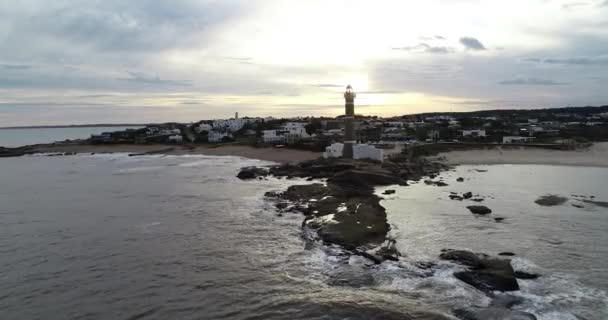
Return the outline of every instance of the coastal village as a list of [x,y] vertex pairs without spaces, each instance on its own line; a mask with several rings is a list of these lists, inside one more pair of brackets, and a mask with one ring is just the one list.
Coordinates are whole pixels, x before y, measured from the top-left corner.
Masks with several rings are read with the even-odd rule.
[[[368,158],[380,161],[394,154],[398,154],[414,145],[432,145],[450,147],[458,147],[510,145],[554,147],[564,149],[580,144],[608,139],[608,106],[530,110],[502,110],[461,113],[433,113],[385,118],[374,116],[354,115],[353,127],[355,138],[354,158]],[[257,117],[240,117],[237,112],[232,118],[200,121],[193,123],[169,123],[149,125],[143,128],[104,133],[91,136],[86,143],[99,144],[204,144],[215,146],[235,144],[262,147],[289,148],[324,152],[324,157],[341,157],[345,138],[345,116],[331,117],[295,117],[291,118]]]

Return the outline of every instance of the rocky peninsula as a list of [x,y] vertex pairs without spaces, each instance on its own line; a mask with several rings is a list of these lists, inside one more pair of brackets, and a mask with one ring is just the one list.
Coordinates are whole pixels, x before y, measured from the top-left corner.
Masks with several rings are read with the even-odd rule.
[[[441,171],[448,170],[448,166],[421,158],[398,161],[388,161],[381,163],[340,159],[320,159],[293,164],[287,164],[268,167],[245,167],[238,174],[239,178],[245,180],[264,179],[269,176],[280,178],[305,178],[312,183],[307,185],[294,185],[282,190],[266,193],[267,199],[273,202],[280,215],[289,212],[301,213],[305,216],[302,224],[303,234],[307,240],[318,241],[330,246],[340,246],[352,254],[362,256],[377,264],[387,261],[399,261],[402,254],[396,248],[396,241],[389,237],[390,226],[387,220],[386,210],[380,203],[382,199],[375,191],[375,187],[381,186],[400,185],[405,186],[416,181],[423,181],[427,184],[438,187],[447,186],[438,176]],[[532,280],[540,276],[514,270],[509,259],[503,256],[513,256],[511,252],[503,253],[498,257],[463,250],[445,249],[439,255],[439,259],[462,266],[464,270],[454,272],[454,277],[481,291],[492,298],[492,304],[485,308],[454,310],[454,314],[462,319],[485,319],[494,316],[498,319],[536,319],[534,315],[510,309],[521,301],[508,294],[499,293],[519,290],[518,279]],[[480,215],[488,214],[492,209],[480,206],[470,206],[471,212]],[[431,262],[419,262],[419,267],[432,274],[436,265]],[[472,194],[466,193],[463,198],[471,198]],[[387,190],[382,194],[392,194],[392,190]]]
[[411,162],[399,162],[389,161],[382,164],[370,161],[338,159],[320,159],[294,164],[287,164],[265,168],[250,167],[242,169],[238,176],[242,179],[252,179],[261,178],[271,175],[276,177],[317,179],[325,182],[291,186],[285,191],[270,192],[265,195],[274,202],[279,211],[300,211],[305,217],[302,225],[305,233],[321,240],[325,243],[339,245],[357,254],[362,255],[377,263],[387,260],[396,260],[399,255],[392,240],[386,237],[390,229],[385,209],[380,205],[381,197],[375,194],[375,186],[406,185],[412,180],[419,180],[425,176],[433,176],[448,167],[443,165],[422,160]]

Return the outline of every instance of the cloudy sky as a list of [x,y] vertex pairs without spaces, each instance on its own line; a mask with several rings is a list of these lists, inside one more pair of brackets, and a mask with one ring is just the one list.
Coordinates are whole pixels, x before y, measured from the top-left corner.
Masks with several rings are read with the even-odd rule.
[[358,93],[357,112],[387,116],[432,111],[458,111],[497,108],[533,108],[608,104],[608,0],[512,0],[508,1],[456,0],[368,0],[166,0],[22,0],[0,2],[0,126],[54,124],[180,121],[230,117],[236,112],[249,116],[339,115],[343,110],[340,92],[350,83]]

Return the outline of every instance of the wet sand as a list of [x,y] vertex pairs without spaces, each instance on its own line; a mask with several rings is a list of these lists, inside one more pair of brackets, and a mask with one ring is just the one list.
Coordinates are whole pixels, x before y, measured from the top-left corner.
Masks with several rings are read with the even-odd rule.
[[285,163],[297,162],[315,159],[321,157],[322,153],[318,152],[280,148],[255,148],[250,146],[238,145],[211,146],[203,145],[164,145],[158,144],[146,145],[142,145],[120,144],[122,145],[49,145],[37,147],[35,152],[42,153],[145,153],[175,155],[196,155],[235,156],[276,162]]
[[468,164],[472,165],[495,164],[528,164],[551,165],[593,166],[596,167],[608,167],[608,142],[594,143],[591,147],[583,149],[567,151],[530,148],[504,148],[498,147],[494,149],[458,151],[442,153],[427,159],[441,162],[445,164],[452,165]]

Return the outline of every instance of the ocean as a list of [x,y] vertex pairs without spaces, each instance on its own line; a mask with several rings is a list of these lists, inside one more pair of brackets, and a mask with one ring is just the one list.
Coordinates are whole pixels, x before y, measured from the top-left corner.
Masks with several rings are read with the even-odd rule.
[[119,131],[127,129],[131,129],[142,128],[140,127],[69,127],[65,128],[27,128],[5,129],[0,129],[0,147],[18,147],[27,145],[49,143],[67,140],[84,139],[88,138],[93,134],[100,134],[104,132],[108,132]]
[[[311,183],[303,180],[276,179],[241,181],[235,177],[241,167],[271,163],[234,157],[188,156],[155,156],[129,157],[125,154],[48,157],[42,155],[0,159],[0,308],[3,319],[406,319],[443,319],[455,309],[487,305],[490,298],[453,277],[452,273],[462,267],[437,259],[442,248],[465,248],[494,255],[502,251],[515,252],[514,269],[541,274],[538,280],[519,280],[522,290],[514,293],[525,301],[514,308],[534,313],[538,319],[608,319],[608,209],[584,200],[594,195],[594,201],[608,201],[606,169],[586,167],[532,166],[461,166],[440,175],[450,186],[438,187],[420,183],[394,188],[397,192],[383,200],[395,239],[403,255],[401,261],[372,265],[364,258],[344,255],[340,248],[306,244],[301,231],[302,215],[293,214],[278,215],[273,206],[262,197],[266,191],[283,190],[293,184]],[[480,196],[493,211],[491,217],[476,217],[465,209],[470,202],[449,200],[450,192],[470,192]],[[562,206],[540,207],[533,200],[548,193],[566,196],[572,200]],[[422,262],[437,264],[434,273],[416,267]],[[493,217],[506,218],[498,224]]]

